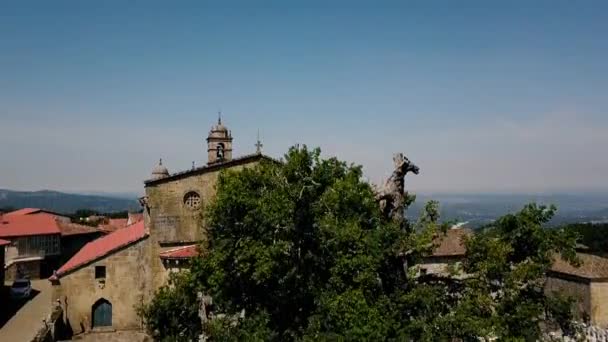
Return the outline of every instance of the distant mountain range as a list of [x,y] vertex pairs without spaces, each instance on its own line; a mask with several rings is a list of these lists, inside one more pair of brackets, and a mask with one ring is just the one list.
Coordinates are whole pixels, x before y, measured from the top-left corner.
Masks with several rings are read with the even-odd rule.
[[[408,209],[407,216],[415,220],[428,200],[439,200],[442,220],[450,220],[467,223],[469,227],[477,227],[491,222],[502,215],[519,210],[527,203],[554,204],[558,207],[557,215],[551,223],[555,225],[564,223],[585,222],[608,222],[608,193],[580,193],[576,194],[543,194],[539,195],[529,194],[417,194],[417,201]],[[136,211],[141,209],[137,200],[138,194],[132,193],[103,193],[99,192],[75,193],[68,193],[46,190],[33,192],[5,190],[0,189],[0,208],[10,207],[15,208],[32,207],[46,209],[62,213],[72,213],[79,209],[90,209],[105,213],[128,210]]]
[[608,222],[608,193],[577,193],[573,194],[418,194],[416,201],[410,208],[407,214],[412,219],[417,217],[428,200],[439,200],[441,216],[443,220],[453,220],[461,222],[468,222],[467,226],[476,227],[490,223],[500,216],[520,210],[525,204],[534,202],[547,205],[554,204],[558,208],[556,215],[550,224],[555,225],[567,223],[592,222]]
[[27,207],[40,208],[67,214],[73,213],[79,209],[89,209],[105,213],[129,210],[136,211],[141,209],[135,195],[132,198],[122,197],[124,194],[113,195],[109,194],[103,195],[77,194],[46,190],[38,191],[17,191],[0,189],[0,208],[22,208]]

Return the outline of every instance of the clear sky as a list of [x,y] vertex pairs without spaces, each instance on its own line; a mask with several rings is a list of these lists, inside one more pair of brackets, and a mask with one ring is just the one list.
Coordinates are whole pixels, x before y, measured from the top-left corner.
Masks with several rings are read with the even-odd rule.
[[408,188],[423,192],[531,192],[572,191],[608,188],[608,2],[604,1],[366,1],[248,1],[194,2],[106,1],[0,1],[0,187],[27,190],[48,189],[78,191],[143,191],[143,182],[161,156],[171,172],[189,169],[193,160],[200,166],[206,161],[205,138],[220,109],[235,138],[235,156],[253,152],[258,128],[268,155],[279,157],[295,142],[321,147],[324,153],[363,165],[368,178],[376,182],[390,174],[393,152],[403,152],[421,167],[421,175],[408,177]]

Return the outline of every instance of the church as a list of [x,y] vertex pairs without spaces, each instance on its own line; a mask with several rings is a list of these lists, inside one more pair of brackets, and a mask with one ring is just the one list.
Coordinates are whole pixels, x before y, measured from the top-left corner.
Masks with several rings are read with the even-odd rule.
[[188,259],[198,255],[198,244],[206,238],[206,229],[203,209],[215,196],[218,176],[222,170],[237,170],[255,165],[262,160],[277,161],[262,154],[259,139],[254,153],[233,158],[233,139],[231,131],[223,124],[220,115],[216,125],[212,126],[207,138],[207,165],[171,174],[161,160],[152,171],[150,178],[144,181],[145,194],[140,200],[144,214],[144,220],[120,229],[87,244],[49,278],[53,286],[53,299],[62,306],[65,313],[66,322],[74,335],[104,331],[142,330],[143,323],[137,312],[138,307],[150,301],[155,291],[167,282],[170,273],[184,268],[188,264]]

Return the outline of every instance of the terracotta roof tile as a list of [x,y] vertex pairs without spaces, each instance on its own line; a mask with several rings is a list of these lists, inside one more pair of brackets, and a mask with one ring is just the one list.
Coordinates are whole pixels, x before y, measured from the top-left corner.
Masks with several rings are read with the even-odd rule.
[[608,278],[608,259],[606,258],[590,254],[582,253],[576,253],[581,263],[580,267],[574,266],[559,257],[556,257],[550,270],[554,272],[575,276],[588,279],[593,279]]
[[133,243],[141,240],[147,236],[143,220],[124,229],[120,229],[103,237],[97,239],[88,243],[60,268],[51,279],[53,280],[65,274],[91,262],[107,255],[114,251]]
[[9,241],[0,239],[0,246],[4,246],[10,244],[11,242]]
[[119,218],[121,219],[109,219],[107,223],[99,226],[100,230],[107,232],[113,232],[119,229],[125,228],[128,224],[128,219],[124,218]]
[[25,208],[17,210],[4,214],[5,218],[7,216],[16,216],[27,215],[41,211],[41,209],[35,208]]
[[192,258],[199,255],[198,245],[189,245],[187,246],[183,246],[164,251],[158,254],[162,259],[177,259]]
[[22,236],[40,235],[59,234],[60,230],[57,221],[57,216],[46,213],[41,213],[34,215],[27,214],[23,215],[5,215],[1,217],[0,224],[0,238],[4,238]]
[[57,223],[59,227],[62,236],[69,236],[83,234],[89,234],[102,232],[101,230],[95,227],[87,226],[69,222],[58,221]]
[[452,228],[447,230],[445,234],[441,233],[439,236],[434,239],[434,243],[436,247],[433,251],[432,256],[464,256],[466,253],[466,248],[463,242],[463,237],[468,236],[472,234],[471,230],[467,228],[459,228]]
[[37,214],[49,214],[58,217],[67,217],[66,215],[60,214],[59,213],[44,209],[36,208],[25,208],[21,209],[10,212],[4,214],[5,217],[10,217],[21,216]]

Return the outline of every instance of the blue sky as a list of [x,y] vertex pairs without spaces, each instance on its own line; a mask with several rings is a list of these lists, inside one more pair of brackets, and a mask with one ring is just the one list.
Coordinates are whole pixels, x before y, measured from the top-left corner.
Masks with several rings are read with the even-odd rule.
[[419,165],[422,173],[407,180],[410,189],[423,192],[536,192],[577,191],[608,188],[608,38],[608,1],[540,1],[298,2],[245,2],[42,1],[38,2],[0,2],[0,187],[18,189],[51,189],[75,191],[142,191],[142,183],[161,156],[171,172],[188,169],[193,159],[198,166],[207,161],[204,140],[220,109],[235,138],[235,155],[252,153],[258,128],[267,153],[279,158],[292,144],[301,143],[321,147],[326,154],[361,164],[370,180],[378,182],[390,173],[392,152],[403,152]]

